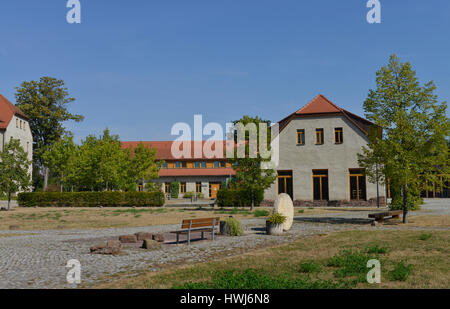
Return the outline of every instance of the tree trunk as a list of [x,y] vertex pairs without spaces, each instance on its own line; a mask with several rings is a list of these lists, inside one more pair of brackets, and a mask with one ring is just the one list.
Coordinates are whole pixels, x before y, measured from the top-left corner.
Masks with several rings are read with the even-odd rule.
[[11,196],[11,192],[8,192],[8,207],[7,205],[8,212],[10,210],[10,206]]
[[407,223],[408,221],[407,214],[408,216],[408,184],[405,184],[403,190],[403,223]]
[[142,192],[144,192],[145,186],[145,180],[143,176],[142,181]]
[[48,168],[44,166],[43,169],[44,174],[44,178],[43,191],[45,192],[47,190],[48,182],[49,169]]
[[254,205],[254,192],[255,191],[251,190],[251,211],[253,211]]
[[61,175],[60,186],[60,192],[63,192],[63,174]]

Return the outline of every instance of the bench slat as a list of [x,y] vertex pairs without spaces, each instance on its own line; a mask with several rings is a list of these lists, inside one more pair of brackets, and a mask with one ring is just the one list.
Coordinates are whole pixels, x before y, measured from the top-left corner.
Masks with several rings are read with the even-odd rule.
[[[203,218],[188,220],[184,220],[183,219],[181,228],[184,229],[191,227],[192,228],[205,227],[214,225],[213,224],[213,220],[216,219],[215,224],[215,226],[218,226],[220,221],[220,218],[218,217],[216,218]],[[192,221],[192,225],[191,223]]]

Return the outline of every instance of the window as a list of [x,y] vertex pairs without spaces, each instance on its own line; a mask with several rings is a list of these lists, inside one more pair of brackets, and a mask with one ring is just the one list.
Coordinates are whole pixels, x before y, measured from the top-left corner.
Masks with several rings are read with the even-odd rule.
[[206,163],[207,162],[203,161],[201,163],[201,168],[206,168]]
[[181,163],[177,161],[176,163],[175,161],[175,168],[180,168],[181,167]]
[[214,168],[219,168],[219,163],[220,162],[216,161],[214,163]]
[[20,120],[20,129],[22,129],[22,120]]
[[167,161],[166,163],[165,161],[162,165],[163,170],[164,169],[167,169],[168,167]]
[[187,162],[181,162],[181,167],[183,168],[187,168]]
[[297,131],[297,145],[304,145],[305,143],[305,131],[304,129],[300,129],[298,130]]
[[165,183],[165,193],[170,193],[171,184],[169,183]]
[[316,145],[320,145],[324,144],[324,130],[322,129],[316,129]]
[[350,169],[349,171],[350,193],[350,199],[353,200],[366,200],[366,181],[364,173],[364,170],[360,169]]
[[316,200],[327,200],[329,199],[328,190],[328,170],[313,170],[313,199]]
[[16,128],[18,128],[18,119],[16,119]]
[[196,182],[196,193],[201,193],[202,186],[201,182]]
[[226,162],[224,161],[220,161],[220,167],[222,168],[226,167]]
[[194,163],[194,167],[196,168],[200,168],[200,163],[201,162],[197,161]]
[[335,143],[338,144],[342,144],[343,142],[343,128],[335,128]]
[[180,185],[180,193],[182,194],[186,193],[186,184],[185,182],[181,182]]

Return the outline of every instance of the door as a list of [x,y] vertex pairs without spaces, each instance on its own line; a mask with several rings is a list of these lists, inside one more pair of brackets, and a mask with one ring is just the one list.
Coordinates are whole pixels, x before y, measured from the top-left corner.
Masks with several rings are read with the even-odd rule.
[[328,170],[313,170],[313,199],[316,200],[327,200],[329,199],[328,188]]
[[210,197],[215,199],[216,197],[217,199],[217,194],[220,189],[220,184],[210,184]]
[[350,199],[353,200],[366,200],[366,177],[365,179],[364,171],[360,169],[350,169]]
[[292,171],[278,171],[277,180],[277,190],[278,195],[282,193],[284,193],[288,194],[291,198],[293,201],[293,180]]

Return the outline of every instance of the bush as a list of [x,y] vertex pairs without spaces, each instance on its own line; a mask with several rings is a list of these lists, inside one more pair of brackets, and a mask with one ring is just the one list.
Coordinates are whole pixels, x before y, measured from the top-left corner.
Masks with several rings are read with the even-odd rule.
[[[229,206],[238,207],[243,207],[251,205],[251,192],[248,190],[244,190],[230,189],[223,187],[218,191],[217,198],[217,202],[218,206],[223,207]],[[254,198],[254,205],[259,207],[264,198],[264,190],[256,190]]]
[[269,216],[269,211],[265,210],[257,210],[254,212],[254,216],[257,217],[265,217]]
[[[408,210],[414,211],[416,210],[420,210],[420,205],[423,204],[423,200],[420,196],[420,190],[417,189],[412,186],[410,186],[408,190]],[[390,209],[393,210],[403,210],[403,198],[401,194],[401,192],[399,188],[391,185],[391,194],[392,200],[390,205]]]
[[283,224],[285,222],[286,218],[286,217],[280,214],[276,213],[270,216],[267,221],[270,223],[275,224]]
[[412,271],[412,265],[407,265],[402,261],[397,263],[396,264],[393,270],[389,272],[389,277],[391,281],[406,281]]
[[228,225],[230,229],[230,236],[239,236],[243,235],[243,230],[240,222],[237,220],[233,218],[228,218],[223,221]]
[[18,196],[18,200],[19,206],[26,207],[97,207],[101,206],[108,207],[128,207],[135,206],[139,207],[150,206],[162,206],[165,202],[164,193],[160,192],[33,192],[31,193],[20,193]]
[[180,187],[180,183],[178,182],[172,182],[170,185],[170,194],[171,198],[178,198],[179,194]]

